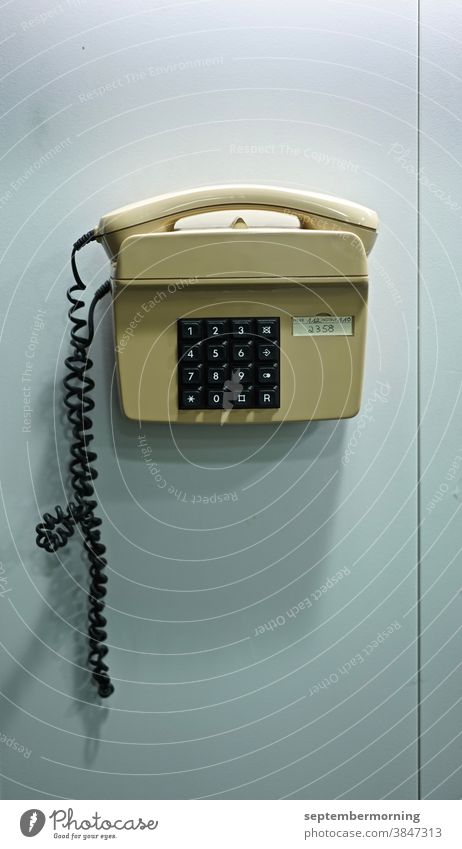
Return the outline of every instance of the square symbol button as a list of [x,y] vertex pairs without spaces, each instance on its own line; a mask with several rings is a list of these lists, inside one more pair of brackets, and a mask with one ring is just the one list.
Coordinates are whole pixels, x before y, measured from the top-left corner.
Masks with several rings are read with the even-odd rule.
[[234,409],[249,408],[253,406],[253,400],[254,394],[252,389],[243,389],[239,392],[235,392],[232,400]]

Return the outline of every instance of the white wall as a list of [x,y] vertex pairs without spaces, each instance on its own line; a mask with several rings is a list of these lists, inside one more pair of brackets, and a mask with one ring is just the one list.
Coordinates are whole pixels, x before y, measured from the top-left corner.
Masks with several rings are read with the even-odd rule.
[[[32,751],[29,756],[0,744],[4,797],[143,798],[219,797],[224,798],[415,798],[417,794],[417,257],[416,174],[405,165],[417,159],[417,3],[304,2],[74,3],[29,0],[8,5],[4,12],[2,154],[3,281],[1,350],[7,411],[2,454],[5,592],[2,597],[2,731]],[[110,315],[104,314],[94,347],[97,409],[94,419],[99,475],[97,486],[110,565],[108,604],[111,670],[118,689],[104,706],[96,701],[85,668],[85,566],[77,539],[56,561],[34,548],[34,529],[40,513],[65,499],[68,436],[62,411],[61,380],[68,333],[65,292],[69,282],[68,254],[73,241],[111,208],[157,193],[222,181],[267,183],[336,194],[376,208],[381,218],[380,235],[371,257],[370,317],[364,399],[372,409],[371,417],[347,421],[213,432],[145,426],[162,474],[188,495],[236,491],[234,503],[211,505],[176,501],[156,487],[140,460],[136,426],[121,417],[115,390]],[[46,311],[31,374],[33,414],[30,434],[22,432],[25,352],[38,308]],[[320,589],[329,577],[346,568],[348,573],[304,614],[257,638],[254,630]],[[92,288],[107,276],[107,259],[97,245],[79,255],[81,272]],[[396,621],[396,631],[368,655],[370,641]],[[337,671],[358,654],[361,658],[347,675]],[[330,676],[332,683],[310,696],[313,686]],[[349,464],[341,463],[348,444],[352,450]]]

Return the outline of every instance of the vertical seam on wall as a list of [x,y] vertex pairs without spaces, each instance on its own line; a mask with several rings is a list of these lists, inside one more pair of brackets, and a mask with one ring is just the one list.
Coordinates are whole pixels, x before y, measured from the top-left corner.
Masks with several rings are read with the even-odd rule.
[[417,636],[416,654],[417,668],[417,797],[420,801],[422,788],[421,781],[421,432],[420,428],[421,416],[421,345],[420,331],[421,319],[420,284],[421,235],[420,220],[420,167],[421,161],[420,138],[421,123],[420,100],[421,66],[421,0],[417,0],[417,137],[416,142],[417,176],[416,194],[417,212],[416,252],[417,266],[417,406],[417,565],[416,591],[417,595],[417,614],[416,618]]

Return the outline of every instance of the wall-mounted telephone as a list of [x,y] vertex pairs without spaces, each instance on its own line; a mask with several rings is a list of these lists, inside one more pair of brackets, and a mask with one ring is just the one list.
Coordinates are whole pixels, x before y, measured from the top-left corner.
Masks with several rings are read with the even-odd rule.
[[[361,397],[366,331],[368,286],[367,257],[376,239],[378,220],[375,211],[334,197],[260,185],[213,186],[162,196],[120,208],[102,217],[98,226],[75,242],[70,260],[76,284],[69,289],[72,352],[66,360],[65,402],[73,429],[70,469],[74,499],[54,514],[46,513],[37,528],[37,544],[52,553],[66,544],[78,524],[90,562],[89,617],[89,661],[100,696],[108,696],[114,691],[108,674],[104,605],[106,592],[105,549],[100,540],[100,519],[95,516],[93,452],[90,413],[93,408],[90,349],[94,333],[93,313],[99,300],[112,291],[115,341],[121,407],[132,420],[204,424],[243,424],[353,417],[358,412]],[[79,316],[84,305],[78,294],[86,288],[76,268],[76,252],[93,239],[102,243],[112,262],[112,277],[98,289],[90,306],[87,322]]]

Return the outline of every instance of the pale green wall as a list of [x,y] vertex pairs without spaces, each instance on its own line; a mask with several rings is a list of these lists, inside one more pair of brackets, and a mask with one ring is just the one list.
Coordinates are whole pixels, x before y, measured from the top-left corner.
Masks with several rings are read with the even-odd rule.
[[[4,798],[180,798],[184,797],[245,798],[415,798],[417,794],[417,273],[417,96],[417,7],[415,3],[264,3],[216,2],[156,5],[89,3],[79,12],[27,0],[5,9],[4,72],[9,74],[3,100],[3,281],[1,350],[6,411],[1,474],[6,518],[2,535],[6,590],[1,601],[2,700],[0,730],[32,751],[29,757],[0,744]],[[63,501],[68,453],[60,384],[67,345],[66,299],[70,244],[108,209],[157,193],[220,181],[274,183],[344,196],[378,209],[381,231],[371,259],[370,316],[364,400],[369,414],[350,421],[246,429],[144,428],[164,478],[189,495],[237,492],[233,503],[210,505],[177,501],[156,486],[140,458],[137,426],[121,417],[116,395],[110,314],[104,314],[94,347],[97,405],[95,428],[99,475],[97,486],[110,565],[109,602],[110,662],[118,690],[104,707],[95,703],[84,665],[86,572],[78,541],[61,555],[61,565],[35,548],[33,528],[41,512]],[[32,432],[22,433],[22,372],[36,309],[47,310],[32,364]],[[316,592],[341,569],[348,572],[306,612],[257,638],[254,630]],[[109,270],[102,249],[93,245],[81,254],[81,274],[95,287]],[[435,439],[440,428],[436,407],[449,404],[447,378],[433,412]],[[367,644],[394,622],[394,632],[368,655]],[[424,717],[429,723],[445,708],[444,695]],[[361,658],[347,675],[337,671],[360,653]],[[442,738],[428,731],[429,756]],[[439,783],[429,764],[426,789]],[[315,694],[312,687],[330,676],[333,682]],[[444,628],[452,635],[455,620],[448,616]],[[431,619],[431,589],[423,614]],[[406,151],[404,166],[396,154],[398,144]],[[438,776],[444,776],[445,754],[438,761]],[[452,548],[459,546],[454,522]]]

